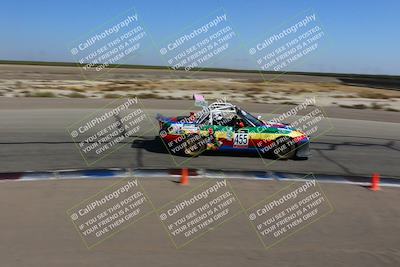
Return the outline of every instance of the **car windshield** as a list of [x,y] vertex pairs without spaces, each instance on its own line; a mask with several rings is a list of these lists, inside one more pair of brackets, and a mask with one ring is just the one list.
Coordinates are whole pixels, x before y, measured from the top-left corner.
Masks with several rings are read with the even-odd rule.
[[247,120],[252,124],[257,127],[259,126],[263,126],[264,124],[264,123],[249,113],[243,110],[238,108],[237,111],[238,115],[242,116],[243,118]]

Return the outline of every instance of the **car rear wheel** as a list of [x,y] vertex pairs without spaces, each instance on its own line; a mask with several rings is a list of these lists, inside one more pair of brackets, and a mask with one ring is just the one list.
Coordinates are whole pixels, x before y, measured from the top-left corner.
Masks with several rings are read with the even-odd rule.
[[206,138],[201,136],[197,134],[191,134],[187,135],[184,142],[186,144],[184,149],[183,150],[183,154],[187,156],[197,156],[201,154],[202,152],[206,150],[207,146]]
[[286,159],[293,158],[295,154],[295,145],[293,141],[294,140],[289,137],[280,137],[275,140],[274,144],[273,154],[275,158],[280,159]]

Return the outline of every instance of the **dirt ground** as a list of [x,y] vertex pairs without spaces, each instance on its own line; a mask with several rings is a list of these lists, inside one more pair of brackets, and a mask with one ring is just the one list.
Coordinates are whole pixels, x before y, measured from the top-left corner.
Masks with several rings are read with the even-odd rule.
[[393,111],[400,111],[400,92],[384,85],[378,86],[371,82],[353,82],[333,77],[294,75],[279,75],[252,73],[203,72],[191,73],[162,70],[116,69],[100,75],[80,73],[78,67],[19,66],[9,65],[0,65],[0,96],[13,97],[53,97],[76,98],[112,98],[136,96],[141,98],[164,99],[190,99],[194,93],[202,94],[208,99],[216,99],[224,97],[231,101],[276,104],[298,104],[310,97],[316,97],[319,106],[337,106],[358,109],[369,109]]

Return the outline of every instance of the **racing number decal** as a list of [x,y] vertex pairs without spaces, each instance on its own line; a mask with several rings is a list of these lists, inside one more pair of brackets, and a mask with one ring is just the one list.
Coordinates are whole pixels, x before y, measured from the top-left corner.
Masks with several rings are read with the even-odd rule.
[[249,139],[249,133],[246,131],[239,131],[241,132],[235,133],[234,138],[234,147],[248,147]]

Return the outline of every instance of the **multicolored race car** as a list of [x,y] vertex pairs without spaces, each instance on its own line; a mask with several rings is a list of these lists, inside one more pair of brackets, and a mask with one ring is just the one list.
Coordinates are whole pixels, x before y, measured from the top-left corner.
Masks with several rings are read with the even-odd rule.
[[280,123],[274,123],[261,120],[261,117],[256,117],[235,105],[224,101],[218,101],[208,105],[202,96],[195,95],[196,104],[202,106],[202,110],[198,112],[190,112],[188,116],[166,117],[158,114],[156,119],[158,120],[160,128],[160,136],[170,153],[191,156],[197,156],[205,151],[251,152],[259,153],[261,155],[271,155],[276,158],[282,159],[295,158],[307,159],[310,154],[309,149],[309,138],[305,133],[286,124]]

